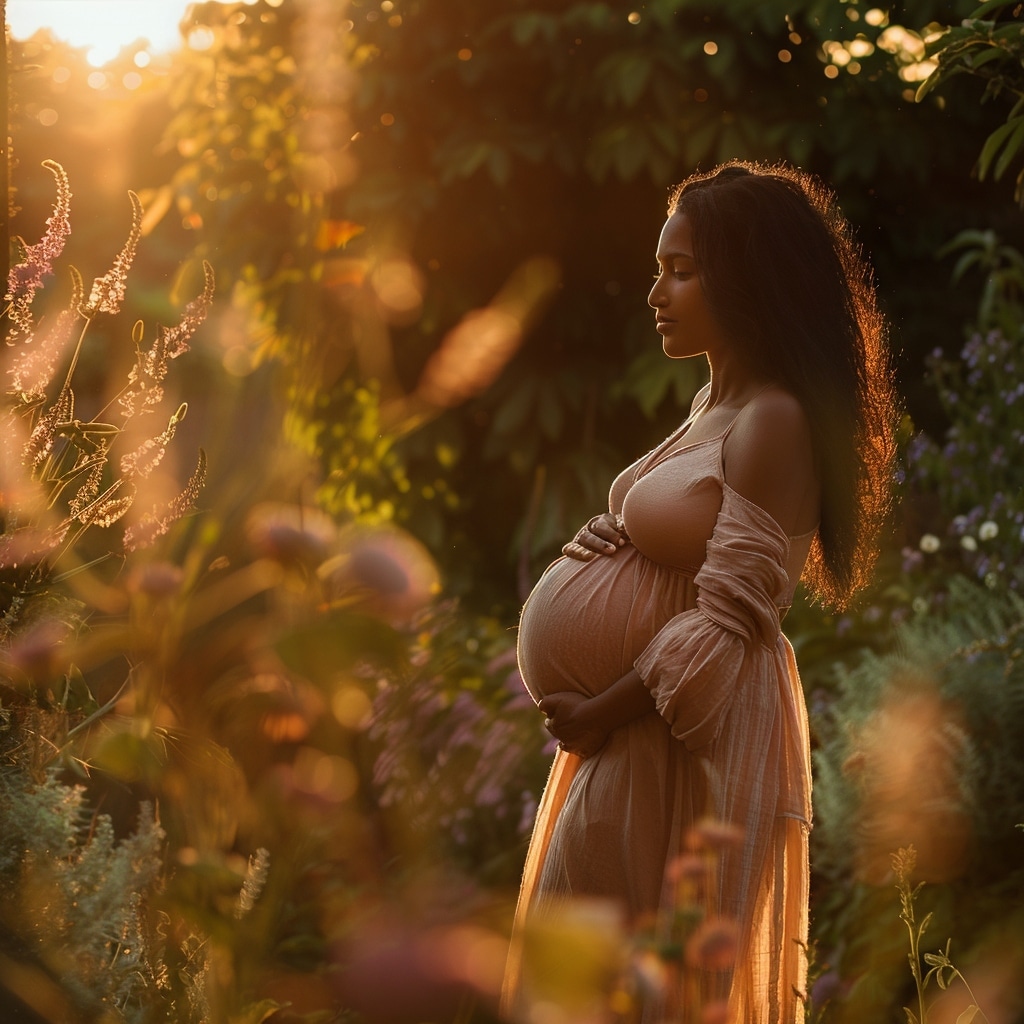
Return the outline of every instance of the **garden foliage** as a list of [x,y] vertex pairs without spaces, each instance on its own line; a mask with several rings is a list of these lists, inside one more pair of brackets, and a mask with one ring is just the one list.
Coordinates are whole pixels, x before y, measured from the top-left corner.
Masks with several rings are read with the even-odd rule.
[[[74,272],[48,277],[68,238],[70,189],[57,163],[58,201],[39,242],[15,244],[6,322],[0,659],[0,920],[4,974],[47,994],[62,1021],[217,1021],[489,1018],[522,848],[550,749],[510,656],[515,607],[543,564],[604,499],[612,473],[671,427],[700,381],[692,366],[666,367],[642,302],[667,184],[725,157],[789,158],[832,181],[875,258],[916,420],[905,422],[904,505],[877,589],[846,619],[798,607],[787,621],[807,681],[816,740],[815,928],[821,978],[811,1000],[818,1021],[898,1020],[911,996],[889,854],[913,842],[936,945],[951,934],[964,975],[1019,976],[1020,920],[1008,898],[1020,888],[1021,643],[1021,255],[999,240],[1012,220],[965,187],[968,150],[988,177],[1010,169],[1020,152],[1020,114],[976,116],[981,90],[930,91],[956,70],[987,77],[985,98],[1014,95],[1018,31],[1012,7],[989,2],[959,30],[966,5],[905,4],[899,14],[854,3],[641,4],[633,13],[602,1],[197,4],[190,29],[207,33],[152,84],[126,163],[141,176],[128,244],[88,291]],[[122,327],[126,277],[141,240],[170,253],[191,244],[218,272],[192,267],[193,299],[175,328]],[[69,122],[76,101],[26,63],[15,84],[15,134],[29,153],[35,88]],[[682,921],[676,951],[633,942],[639,966],[671,975],[694,927]],[[972,313],[971,274],[987,275],[967,343],[949,332]],[[194,473],[174,461],[186,433],[205,447]],[[947,242],[960,286],[949,291],[932,257]],[[920,107],[911,102],[930,53],[940,66]],[[170,310],[152,278],[141,280],[144,308]],[[76,222],[91,262],[99,228]],[[159,164],[136,154],[159,133]],[[196,352],[179,361],[209,312]]]

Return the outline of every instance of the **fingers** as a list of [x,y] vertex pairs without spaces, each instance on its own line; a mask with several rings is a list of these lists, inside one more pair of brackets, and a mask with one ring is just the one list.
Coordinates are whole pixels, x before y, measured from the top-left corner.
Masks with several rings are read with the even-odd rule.
[[606,512],[592,518],[562,550],[564,555],[583,561],[590,561],[596,554],[607,555],[614,554],[618,549],[628,543],[629,539],[624,527],[621,516]]
[[565,544],[562,549],[562,554],[568,557],[585,562],[593,559],[597,554],[597,552],[587,549],[574,540]]
[[585,529],[598,538],[604,541],[607,549],[613,551],[627,542],[623,532],[619,525],[619,517],[613,517],[611,513],[605,513],[591,521]]

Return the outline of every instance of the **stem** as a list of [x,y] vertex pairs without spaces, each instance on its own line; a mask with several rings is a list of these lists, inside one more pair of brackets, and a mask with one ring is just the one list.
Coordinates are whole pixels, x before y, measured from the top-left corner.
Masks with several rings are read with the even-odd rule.
[[[10,156],[8,147],[9,131],[9,80],[6,26],[6,0],[0,0],[0,77],[0,200],[3,204],[2,215],[0,219],[0,284],[6,294],[9,271],[10,229]],[[4,343],[9,321],[4,316],[0,321],[0,346]]]

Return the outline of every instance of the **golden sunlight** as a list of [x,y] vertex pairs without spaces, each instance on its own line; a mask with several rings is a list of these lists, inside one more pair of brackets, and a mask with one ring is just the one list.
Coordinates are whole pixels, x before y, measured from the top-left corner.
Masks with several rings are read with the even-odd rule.
[[25,40],[40,28],[49,29],[54,35],[73,46],[87,48],[87,61],[97,69],[115,58],[124,46],[144,40],[152,53],[167,53],[183,45],[179,25],[192,5],[191,0],[7,0],[7,21],[12,37]]

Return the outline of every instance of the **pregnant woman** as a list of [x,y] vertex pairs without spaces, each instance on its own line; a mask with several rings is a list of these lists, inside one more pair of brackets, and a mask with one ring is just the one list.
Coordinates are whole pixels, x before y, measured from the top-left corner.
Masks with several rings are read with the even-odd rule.
[[[504,1010],[513,1020],[533,1020],[529,972],[522,970],[519,939],[532,918],[578,897],[615,901],[631,925],[669,922],[677,903],[678,865],[695,825],[712,819],[736,842],[724,844],[702,897],[705,919],[727,921],[737,944],[727,966],[701,972],[687,990],[742,1024],[793,1024],[805,982],[808,887],[807,840],[811,818],[808,722],[793,653],[779,626],[801,576],[814,598],[841,609],[872,569],[878,527],[889,504],[895,407],[882,323],[869,274],[830,195],[816,180],[789,167],[734,163],[689,179],[673,191],[657,251],[657,275],[649,298],[668,358],[707,357],[711,373],[684,423],[656,448],[623,471],[611,486],[608,511],[592,519],[545,572],[522,609],[518,656],[523,678],[560,746],[541,802],[526,863],[504,993]],[[669,991],[634,1000],[628,1019],[650,1022],[687,1020],[678,994]]]

